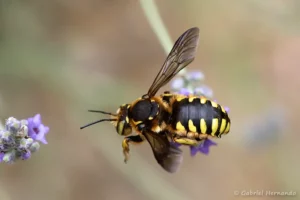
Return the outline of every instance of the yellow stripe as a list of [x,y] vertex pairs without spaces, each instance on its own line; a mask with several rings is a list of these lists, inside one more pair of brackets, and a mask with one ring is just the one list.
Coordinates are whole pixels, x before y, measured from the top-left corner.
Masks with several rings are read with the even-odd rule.
[[218,118],[214,118],[213,120],[212,118],[212,125],[211,129],[212,129],[211,135],[214,136],[215,136],[215,134],[218,128]]
[[218,107],[218,104],[216,102],[212,101],[211,102],[212,106],[216,108]]
[[228,133],[230,129],[230,122],[228,122],[227,126],[224,132],[224,133]]
[[192,120],[190,119],[188,122],[188,126],[190,131],[193,132],[197,132],[196,127],[194,125]]
[[153,118],[154,117],[149,117],[148,120],[152,120]]
[[189,97],[188,101],[190,102],[194,102],[192,101],[197,97],[193,96],[195,97]]
[[200,104],[205,104],[207,100],[207,99],[203,97],[204,98],[201,98],[200,102],[202,103]]
[[225,127],[226,123],[226,120],[224,119],[222,119],[220,130],[220,132],[219,130],[220,134],[224,132]]
[[130,118],[126,117],[126,122],[129,123],[129,119]]
[[187,98],[184,96],[176,96],[176,101],[180,102],[181,100]]
[[207,130],[207,126],[205,121],[206,120],[202,119],[200,121],[200,127],[201,133],[205,134]]
[[221,109],[224,114],[226,112],[223,106],[221,106]]
[[176,128],[178,131],[185,131],[185,127],[182,125],[180,121],[178,123],[177,121]]

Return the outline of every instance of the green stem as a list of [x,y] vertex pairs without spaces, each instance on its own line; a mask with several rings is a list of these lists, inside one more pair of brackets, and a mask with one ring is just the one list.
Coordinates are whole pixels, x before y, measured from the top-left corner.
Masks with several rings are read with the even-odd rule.
[[[164,24],[154,0],[140,0],[140,2],[141,6],[152,29],[156,35],[166,54],[168,55],[172,48],[174,43],[173,42],[169,34],[165,25]],[[185,69],[182,69],[179,74],[181,74],[185,72]]]
[[161,44],[164,49],[165,53],[168,54],[172,48],[173,44],[173,42],[162,20],[157,7],[154,0],[140,0],[140,3],[143,10],[146,16],[149,23],[150,23],[151,27],[156,35]]

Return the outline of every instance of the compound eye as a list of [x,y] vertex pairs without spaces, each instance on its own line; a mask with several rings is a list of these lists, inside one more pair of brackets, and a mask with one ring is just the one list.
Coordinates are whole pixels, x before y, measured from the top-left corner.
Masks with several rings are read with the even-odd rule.
[[125,121],[119,121],[117,124],[116,129],[118,134],[121,135],[122,135],[124,129]]
[[123,120],[123,121],[118,122],[116,129],[118,134],[121,135],[125,136],[130,134],[132,133],[132,129],[129,123],[125,123],[127,122]]
[[132,133],[132,129],[131,126],[128,126],[123,129],[123,134],[122,135],[126,136],[131,134]]

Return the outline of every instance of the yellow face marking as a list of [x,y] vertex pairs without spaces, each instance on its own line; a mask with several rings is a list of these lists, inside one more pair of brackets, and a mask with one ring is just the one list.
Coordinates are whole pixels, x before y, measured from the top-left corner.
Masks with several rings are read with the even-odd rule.
[[126,122],[129,123],[129,119],[130,118],[126,117]]
[[151,120],[154,118],[152,117],[147,118],[150,120]]
[[135,125],[137,125],[141,123],[143,122],[141,121],[137,121],[137,122],[133,120],[132,120]]
[[127,104],[123,104],[121,106],[123,107]]
[[118,130],[117,131],[119,135],[122,135],[124,126],[124,122],[120,122],[120,124],[119,122],[117,128]]
[[203,98],[200,99],[201,104],[205,104],[207,100],[207,99],[203,97]]
[[192,101],[193,103],[193,101],[196,97],[194,95],[193,97],[189,97],[188,101],[191,103]]
[[215,134],[218,128],[218,120],[219,119],[216,118],[212,119],[212,125],[211,129],[212,129],[211,135],[214,136],[215,136]]
[[218,107],[218,104],[216,102],[212,101],[211,102],[212,106],[216,108]]
[[178,123],[177,121],[176,128],[178,131],[185,131],[185,127],[182,125],[180,121]]
[[193,132],[197,132],[196,127],[194,125],[192,120],[190,119],[188,122],[188,126],[190,131]]
[[226,122],[226,120],[224,119],[222,119],[220,130],[220,133],[223,133],[225,128]]
[[228,122],[227,126],[224,132],[224,133],[228,133],[230,129],[230,122]]
[[221,106],[221,109],[224,114],[226,112],[223,106]]
[[202,134],[205,134],[207,130],[207,126],[205,121],[206,120],[202,119],[200,121],[200,129]]

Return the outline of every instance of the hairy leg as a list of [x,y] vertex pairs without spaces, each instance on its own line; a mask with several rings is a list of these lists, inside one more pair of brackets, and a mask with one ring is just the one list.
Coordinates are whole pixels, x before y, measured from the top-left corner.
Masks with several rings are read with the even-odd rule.
[[137,143],[135,144],[140,143],[142,143],[144,141],[144,137],[143,139],[140,135],[133,135],[135,136],[131,136],[125,137],[122,143],[123,152],[124,156],[124,162],[126,163],[128,161],[129,157],[129,153],[130,149],[129,147],[129,143],[134,143],[132,144]]

